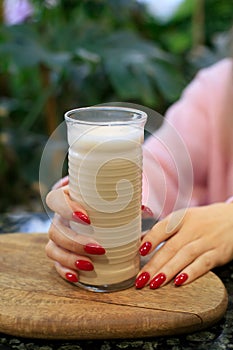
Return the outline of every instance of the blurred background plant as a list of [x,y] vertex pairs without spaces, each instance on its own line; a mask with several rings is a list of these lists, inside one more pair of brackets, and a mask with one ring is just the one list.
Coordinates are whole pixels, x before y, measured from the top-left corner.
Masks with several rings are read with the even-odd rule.
[[155,2],[128,0],[43,0],[6,0],[1,2],[0,55],[0,189],[0,211],[25,210],[43,210],[40,201],[38,181],[41,154],[47,139],[62,121],[64,112],[72,108],[114,101],[131,102],[147,106],[163,114],[168,106],[178,98],[183,88],[192,78],[198,69],[229,55],[230,30],[233,17],[233,3],[228,0],[183,0],[168,18],[161,18],[156,11]]

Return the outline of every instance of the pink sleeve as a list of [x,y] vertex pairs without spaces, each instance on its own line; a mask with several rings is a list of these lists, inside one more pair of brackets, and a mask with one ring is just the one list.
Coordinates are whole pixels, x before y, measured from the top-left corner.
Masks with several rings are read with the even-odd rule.
[[157,216],[163,217],[172,211],[192,205],[199,205],[203,203],[205,199],[205,182],[207,169],[208,149],[206,146],[208,141],[207,117],[205,100],[206,91],[205,82],[202,78],[202,74],[200,72],[192,83],[186,88],[180,100],[169,109],[165,117],[162,127],[145,141],[143,153],[143,198],[142,203],[150,207]]
[[233,203],[233,196],[231,196],[224,202],[229,203]]

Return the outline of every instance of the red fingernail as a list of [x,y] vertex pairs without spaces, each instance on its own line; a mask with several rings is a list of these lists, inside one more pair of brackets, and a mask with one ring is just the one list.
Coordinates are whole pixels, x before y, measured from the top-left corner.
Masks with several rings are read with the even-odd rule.
[[101,246],[96,244],[90,243],[88,243],[88,244],[84,246],[84,249],[87,253],[97,255],[101,255],[105,254],[105,249]]
[[188,279],[188,275],[186,273],[182,273],[176,277],[174,283],[176,286],[180,286]]
[[151,242],[146,242],[140,247],[139,252],[141,256],[143,256],[147,255],[150,250],[152,246]]
[[78,282],[78,279],[76,275],[72,273],[68,272],[65,276],[68,281],[73,282]]
[[150,288],[152,289],[156,289],[160,287],[166,280],[166,275],[164,273],[160,273],[154,277],[151,281],[150,284]]
[[72,215],[73,219],[77,221],[78,222],[84,223],[90,225],[91,222],[90,221],[89,217],[83,213],[81,212],[75,211],[77,212],[73,212]]
[[144,272],[142,273],[136,278],[135,282],[135,286],[137,289],[141,289],[142,288],[146,285],[150,278],[150,274],[148,272]]
[[152,217],[154,217],[154,215],[150,208],[144,205],[141,205],[141,210],[143,211],[147,214]]
[[91,271],[94,270],[94,267],[92,263],[88,261],[84,260],[77,260],[75,263],[76,267],[81,270],[87,271]]

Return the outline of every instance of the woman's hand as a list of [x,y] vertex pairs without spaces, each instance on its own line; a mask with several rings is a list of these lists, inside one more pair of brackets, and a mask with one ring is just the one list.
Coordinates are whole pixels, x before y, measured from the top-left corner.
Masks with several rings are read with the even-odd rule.
[[[46,247],[46,252],[49,258],[50,258],[54,261],[57,272],[65,279],[71,282],[78,282],[78,270],[92,271],[94,267],[89,256],[105,254],[105,250],[98,243],[87,237],[80,235],[72,230],[69,225],[70,221],[78,222],[84,225],[90,225],[90,220],[86,211],[77,203],[70,199],[68,187],[68,180],[66,179],[54,186],[52,191],[47,196],[46,200],[47,204],[55,213],[52,223],[49,230],[49,241]],[[63,187],[58,187],[63,185]]]
[[[190,283],[213,268],[227,263],[233,259],[233,203],[218,203],[216,204],[200,207],[191,208],[174,212],[161,221],[156,224],[143,238],[140,250],[140,255],[145,256],[153,251],[154,254],[149,261],[142,269],[138,275],[135,284],[137,288],[142,288],[148,284],[152,290],[164,285],[174,278],[174,284],[178,286]],[[156,251],[156,248],[164,242],[163,246]]]
[[[47,195],[46,202],[50,209],[55,212],[54,218],[49,230],[49,241],[46,247],[46,252],[49,258],[53,260],[57,271],[63,278],[71,282],[78,282],[78,270],[92,271],[94,266],[91,260],[91,256],[105,254],[105,250],[96,242],[87,237],[80,235],[72,230],[70,227],[70,221],[80,222],[84,225],[90,225],[90,220],[86,211],[77,203],[71,200],[69,194],[68,177],[65,177],[57,182],[53,187],[52,191]],[[143,205],[142,208],[142,214],[143,218],[148,218],[153,216],[153,214],[149,208]]]

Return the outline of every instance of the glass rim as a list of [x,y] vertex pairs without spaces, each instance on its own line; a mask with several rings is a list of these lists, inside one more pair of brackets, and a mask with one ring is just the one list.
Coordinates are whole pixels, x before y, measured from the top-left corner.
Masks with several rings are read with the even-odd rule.
[[[65,121],[71,123],[75,123],[87,125],[105,126],[112,125],[118,125],[137,124],[142,122],[146,122],[147,118],[147,113],[141,110],[132,108],[125,107],[111,106],[91,106],[89,107],[85,107],[75,108],[66,112],[65,111],[64,117],[65,115]],[[98,121],[88,121],[83,118],[78,119],[74,118],[71,117],[72,113],[77,115],[82,112],[90,111],[92,110],[101,111],[99,110],[108,111],[112,111],[127,112],[139,115],[137,119],[122,120]]]

